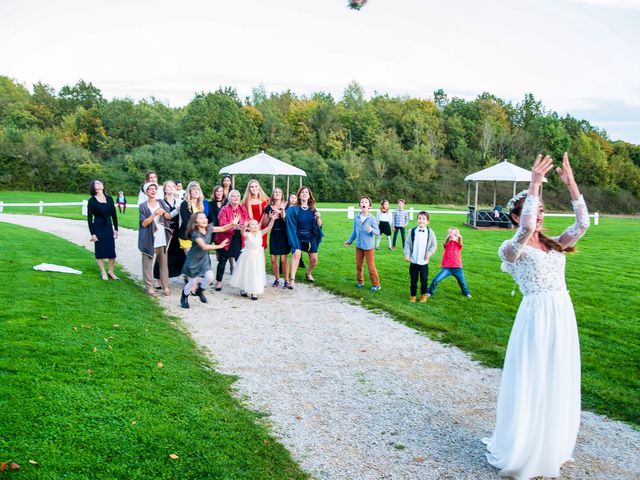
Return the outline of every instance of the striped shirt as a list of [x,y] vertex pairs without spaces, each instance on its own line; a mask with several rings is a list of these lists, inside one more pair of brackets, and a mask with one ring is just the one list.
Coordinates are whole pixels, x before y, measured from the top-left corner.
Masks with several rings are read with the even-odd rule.
[[396,227],[406,227],[408,223],[409,218],[408,217],[408,212],[405,210],[394,210],[393,213],[393,226]]

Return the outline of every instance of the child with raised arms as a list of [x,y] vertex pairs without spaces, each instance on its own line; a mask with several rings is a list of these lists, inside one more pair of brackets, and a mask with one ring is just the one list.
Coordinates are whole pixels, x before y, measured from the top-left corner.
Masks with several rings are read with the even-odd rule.
[[463,245],[462,236],[457,228],[448,228],[447,236],[443,244],[444,250],[441,265],[441,269],[433,279],[427,291],[427,296],[430,297],[435,293],[437,286],[441,281],[450,276],[454,276],[458,282],[462,294],[470,299],[471,295],[462,269],[461,252]]
[[[231,223],[222,227],[217,227],[209,224],[207,215],[202,212],[196,212],[189,219],[186,229],[186,236],[192,240],[192,246],[187,254],[182,273],[186,276],[188,280],[182,292],[180,303],[182,308],[189,308],[188,297],[193,291],[193,288],[198,284],[194,294],[198,296],[203,303],[207,303],[207,299],[204,292],[209,283],[213,282],[214,277],[210,262],[209,251],[224,248],[230,240],[226,239],[219,244],[212,244],[212,234],[215,232],[221,232],[232,228],[239,222],[239,216],[236,215]],[[197,279],[201,279],[199,283]]]
[[264,249],[262,243],[262,236],[267,234],[271,229],[276,219],[276,215],[272,215],[269,224],[263,229],[260,228],[260,221],[253,219],[249,221],[243,233],[244,239],[244,247],[238,259],[236,267],[230,279],[230,285],[240,289],[240,294],[245,297],[250,296],[251,300],[257,300],[259,295],[264,293],[266,282],[266,273]]

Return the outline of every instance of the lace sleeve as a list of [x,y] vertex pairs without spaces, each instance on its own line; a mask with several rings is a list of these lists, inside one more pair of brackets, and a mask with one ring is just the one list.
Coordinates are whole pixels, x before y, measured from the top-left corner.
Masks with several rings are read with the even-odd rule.
[[578,199],[571,202],[575,213],[575,222],[562,233],[556,240],[565,248],[572,246],[583,236],[590,224],[590,220],[586,204],[582,195],[580,195]]
[[527,195],[522,208],[520,219],[520,223],[515,234],[512,239],[504,242],[499,249],[499,255],[502,260],[508,263],[514,263],[520,255],[521,247],[527,243],[535,229],[536,219],[539,203],[539,199],[537,196]]

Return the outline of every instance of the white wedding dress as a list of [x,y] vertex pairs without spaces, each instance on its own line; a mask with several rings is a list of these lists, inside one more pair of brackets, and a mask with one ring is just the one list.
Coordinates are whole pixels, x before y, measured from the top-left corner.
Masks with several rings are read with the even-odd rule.
[[266,283],[265,254],[262,245],[262,237],[260,233],[248,233],[244,241],[244,246],[239,257],[233,273],[230,279],[229,284],[234,287],[239,288],[250,294],[263,295]]
[[[537,476],[558,477],[563,463],[572,459],[580,421],[581,402],[580,395],[580,352],[575,313],[565,282],[565,254],[554,250],[548,252],[526,245],[534,230],[539,203],[538,197],[527,196],[523,206],[520,225],[513,238],[504,242],[499,249],[503,270],[513,276],[523,295],[508,342],[498,401],[496,426],[491,438],[482,440],[487,446],[489,463],[500,469],[500,476],[527,479]],[[565,248],[576,243],[590,225],[585,200],[581,197],[572,203],[576,216],[576,222],[555,240]]]

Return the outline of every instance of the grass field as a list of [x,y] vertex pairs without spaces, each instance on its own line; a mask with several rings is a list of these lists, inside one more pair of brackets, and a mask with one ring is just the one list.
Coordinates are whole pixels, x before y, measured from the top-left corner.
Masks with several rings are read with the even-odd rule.
[[[501,242],[512,235],[511,231],[478,231],[462,227],[464,216],[432,213],[431,225],[441,243],[449,226],[460,226],[464,239],[463,264],[473,297],[469,300],[461,296],[456,281],[451,277],[439,285],[437,294],[425,305],[408,303],[408,264],[404,262],[400,249],[391,252],[383,248],[375,255],[383,289],[376,293],[355,289],[355,264],[353,247],[345,248],[341,243],[348,238],[352,224],[345,214],[325,212],[325,239],[320,248],[320,262],[315,274],[318,286],[358,301],[368,308],[384,310],[397,319],[435,339],[461,347],[487,365],[501,368],[509,334],[522,295],[510,296],[514,285],[510,276],[501,272],[497,251]],[[640,219],[632,218],[601,217],[599,226],[592,226],[578,245],[578,253],[568,256],[567,281],[575,307],[581,341],[583,407],[640,426],[640,294],[638,290],[640,283]],[[569,218],[546,217],[545,224],[549,234],[559,233],[573,221]],[[429,278],[433,278],[439,267],[442,250],[440,245],[430,267]],[[125,227],[130,218],[137,224],[137,216],[126,214]],[[326,207],[345,207],[345,204],[321,204]],[[7,192],[0,192],[0,200],[7,201]],[[77,210],[70,218],[82,218]],[[13,202],[23,198],[17,191]]]
[[33,271],[32,266],[44,261],[65,264],[84,271],[96,271],[92,253],[59,238],[30,229],[0,223],[0,385],[0,463],[15,462],[21,469],[0,471],[0,478],[58,479],[157,479],[192,478],[275,479],[306,478],[284,448],[270,436],[260,414],[244,408],[230,394],[233,378],[216,373],[175,319],[170,317],[122,272],[120,282],[103,282],[94,275],[77,276]]

